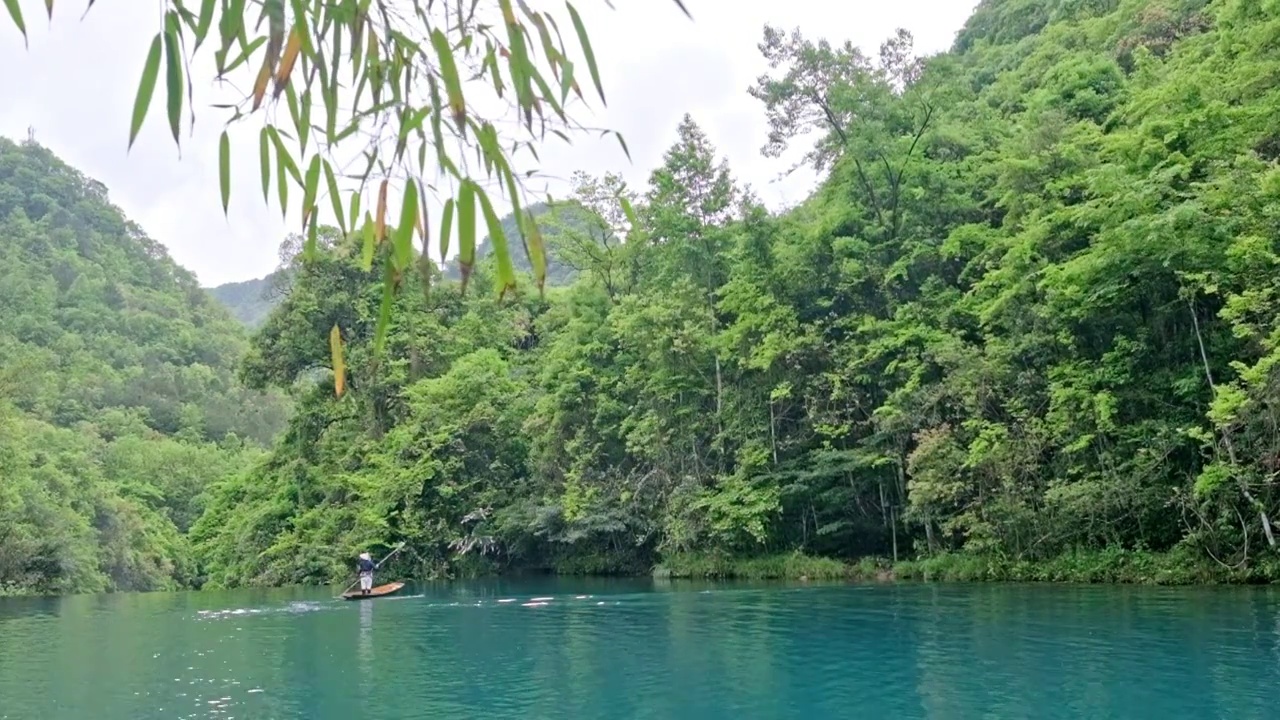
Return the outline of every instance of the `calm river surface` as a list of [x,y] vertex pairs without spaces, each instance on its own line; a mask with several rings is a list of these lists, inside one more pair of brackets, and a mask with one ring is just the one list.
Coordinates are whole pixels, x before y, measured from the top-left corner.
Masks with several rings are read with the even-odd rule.
[[144,720],[154,718],[304,718],[311,720],[422,718],[655,718],[1092,718],[1272,718],[1280,716],[1280,591],[1265,589],[1183,589],[985,585],[866,585],[758,586],[538,579],[406,588],[403,597],[353,603],[334,600],[322,589],[121,595],[48,599],[0,599],[0,720]]

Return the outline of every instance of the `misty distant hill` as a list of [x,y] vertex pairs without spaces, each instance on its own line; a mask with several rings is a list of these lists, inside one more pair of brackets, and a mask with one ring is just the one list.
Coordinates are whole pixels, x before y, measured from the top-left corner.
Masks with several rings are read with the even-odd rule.
[[[283,296],[287,278],[282,277],[283,270],[278,270],[261,278],[223,284],[206,290],[228,309],[232,315],[250,328],[258,328]],[[556,236],[566,228],[586,227],[589,212],[576,205],[561,205],[555,208],[555,222],[549,222],[548,214],[553,212],[553,208],[543,201],[528,207],[534,217],[544,220],[539,226],[548,245],[547,286],[563,286],[572,283],[577,276],[574,269],[558,261],[551,246]],[[509,240],[513,263],[518,273],[532,273],[531,265],[525,251],[514,215],[508,214],[500,220],[506,236]],[[476,248],[476,258],[487,258],[493,254],[493,244],[487,233]],[[460,280],[460,268],[455,257],[445,264],[443,271],[447,279]]]

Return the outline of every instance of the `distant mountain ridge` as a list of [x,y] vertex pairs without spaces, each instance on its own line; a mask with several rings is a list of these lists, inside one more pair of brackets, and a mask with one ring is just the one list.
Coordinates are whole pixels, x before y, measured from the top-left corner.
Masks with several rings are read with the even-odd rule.
[[278,291],[276,284],[278,279],[282,279],[283,271],[277,270],[263,277],[244,281],[227,283],[206,289],[212,296],[226,307],[235,318],[250,328],[257,328],[263,323],[280,298],[274,296]]

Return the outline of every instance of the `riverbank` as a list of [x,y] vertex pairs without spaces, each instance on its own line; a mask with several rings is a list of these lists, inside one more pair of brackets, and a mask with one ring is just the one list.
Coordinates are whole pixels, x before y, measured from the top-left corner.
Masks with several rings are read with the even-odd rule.
[[932,582],[1046,582],[1107,584],[1182,585],[1259,584],[1280,582],[1280,558],[1268,558],[1241,568],[1226,567],[1211,560],[1205,560],[1186,550],[1155,552],[1143,550],[1109,549],[1072,552],[1047,560],[1032,561],[964,554],[942,554],[927,558],[894,562],[884,558],[865,558],[853,563],[795,553],[751,558],[707,555],[682,555],[664,559],[653,571],[654,577],[680,579],[741,579],[838,580],[881,581],[908,580]]

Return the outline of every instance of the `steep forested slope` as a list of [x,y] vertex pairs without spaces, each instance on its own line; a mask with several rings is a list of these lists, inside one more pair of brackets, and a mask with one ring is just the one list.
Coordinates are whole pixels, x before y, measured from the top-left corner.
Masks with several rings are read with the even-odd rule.
[[33,143],[20,146],[0,138],[0,324],[0,593],[147,589],[183,584],[196,576],[184,534],[201,511],[207,485],[243,467],[274,437],[286,418],[287,402],[277,394],[245,390],[236,380],[234,367],[248,347],[242,329],[165,252],[107,201],[106,190]]
[[973,575],[1186,580],[1210,575],[1260,579],[1278,574],[1271,521],[1280,509],[1277,361],[1280,248],[1280,12],[1265,0],[986,0],[946,54],[918,61],[904,33],[888,40],[877,55],[767,29],[762,47],[774,69],[752,89],[772,124],[766,155],[782,155],[800,137],[815,141],[804,158],[829,175],[805,205],[775,218],[742,193],[690,118],[640,198],[634,228],[606,194],[583,188],[583,201],[623,243],[585,256],[581,277],[569,288],[503,303],[447,285],[401,293],[385,358],[371,354],[378,282],[341,245],[306,269],[255,340],[248,373],[260,386],[285,385],[330,363],[325,332],[336,323],[348,345],[348,392],[336,400],[330,384],[316,384],[267,464],[223,488],[195,533],[215,583],[322,579],[356,547],[410,541],[403,561],[431,571],[494,566],[554,566],[563,569],[641,569],[694,554],[739,557],[793,551],[842,558],[871,554],[962,565]]

